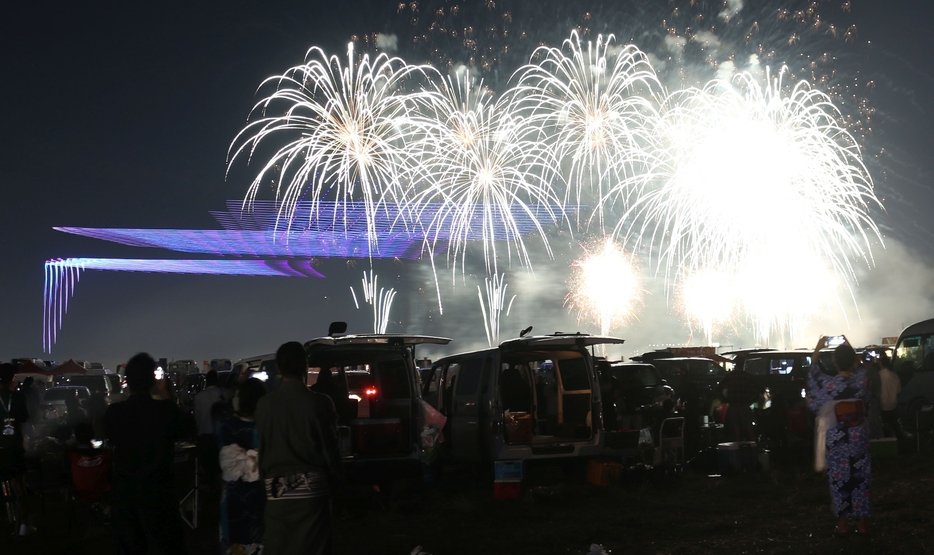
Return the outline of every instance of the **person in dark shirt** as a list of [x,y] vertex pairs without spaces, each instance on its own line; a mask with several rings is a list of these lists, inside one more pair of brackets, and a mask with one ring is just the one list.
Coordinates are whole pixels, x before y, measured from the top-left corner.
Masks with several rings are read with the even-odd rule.
[[126,380],[130,395],[127,400],[109,406],[104,416],[104,430],[113,450],[113,527],[118,555],[144,553],[151,544],[161,554],[175,554],[186,553],[181,519],[174,491],[173,467],[176,441],[182,438],[186,430],[183,416],[174,401],[153,399],[150,393],[154,383],[165,399],[171,399],[165,380],[155,380],[156,363],[150,355],[141,353],[132,357],[126,366]]
[[20,525],[18,531],[19,535],[27,535],[37,531],[27,523],[27,515],[25,479],[25,446],[22,425],[29,420],[26,396],[15,389],[13,380],[16,370],[12,364],[6,363],[0,365],[0,480],[9,481],[18,499],[17,510]]
[[289,342],[279,348],[276,355],[277,370],[282,377],[280,388],[258,400],[255,419],[259,438],[259,465],[266,492],[264,515],[266,545],[264,553],[268,555],[320,555],[333,553],[333,537],[330,498],[342,479],[342,463],[338,443],[336,410],[330,398],[310,390],[305,384],[308,368],[307,355],[301,343]]

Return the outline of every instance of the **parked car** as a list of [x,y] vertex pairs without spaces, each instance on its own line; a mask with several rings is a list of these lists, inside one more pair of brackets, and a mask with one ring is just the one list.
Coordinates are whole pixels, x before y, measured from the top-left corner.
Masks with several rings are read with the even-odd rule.
[[219,384],[223,387],[230,387],[234,383],[227,383],[232,379],[238,382],[242,382],[250,378],[257,378],[267,383],[267,389],[274,390],[278,385],[281,380],[276,369],[275,352],[266,354],[242,359],[233,364],[232,370],[218,370],[219,380]]
[[647,353],[639,357],[633,357],[633,360],[652,364],[661,376],[677,395],[676,399],[683,405],[698,415],[708,414],[712,401],[716,398],[715,390],[718,383],[724,378],[726,371],[722,366],[712,359],[703,357],[679,357],[665,356],[661,353]]
[[[806,398],[808,374],[812,359],[813,350],[807,349],[783,350],[769,349],[749,349],[724,354],[733,356],[734,369],[743,369],[757,379],[765,389],[766,396],[760,406],[756,408],[756,419],[761,434],[772,440],[774,446],[780,447],[786,444],[789,435],[807,439],[812,436],[814,419],[807,407]],[[833,349],[825,349],[821,351],[820,364],[824,371],[831,374],[835,372],[833,362]]]
[[915,430],[918,426],[922,429],[934,427],[934,413],[929,408],[934,400],[934,319],[929,319],[909,326],[902,331],[897,340],[891,369],[897,373],[901,382],[902,390],[898,397],[898,411],[903,426],[909,430]]
[[110,392],[110,402],[112,403],[121,401],[126,399],[127,396],[125,379],[120,374],[105,374],[106,379],[110,382],[111,389]]
[[53,435],[66,437],[70,432],[70,425],[87,419],[87,405],[91,397],[91,393],[87,386],[71,385],[63,385],[49,388],[44,393],[40,402],[39,411],[36,423],[38,432],[42,435]]
[[446,357],[435,362],[424,382],[422,393],[426,401],[447,417],[442,445],[446,457],[453,460],[481,461],[551,459],[598,455],[603,447],[603,430],[601,397],[592,354],[588,349],[600,344],[622,344],[622,339],[581,334],[555,334],[547,336],[522,337],[502,342],[498,347]]
[[597,361],[597,368],[604,411],[604,423],[606,429],[616,429],[621,416],[630,415],[642,415],[646,425],[651,425],[651,416],[664,402],[675,398],[675,392],[660,375],[653,365],[644,363]]
[[87,387],[90,391],[92,395],[98,395],[106,398],[109,397],[112,391],[112,383],[110,378],[105,374],[89,374],[85,375],[76,375],[70,376],[65,380],[65,385],[83,386]]
[[178,372],[182,374],[198,373],[200,370],[195,360],[186,359],[184,360],[176,360],[169,363],[165,369],[168,372]]
[[655,430],[665,412],[664,404],[667,400],[674,406],[675,392],[660,375],[653,365],[644,363],[620,362],[610,362],[598,359],[596,363],[602,398],[604,428],[606,433],[605,444],[608,449],[635,449],[638,445],[638,431],[645,427]]
[[421,457],[422,407],[420,401],[418,379],[414,363],[416,346],[425,344],[446,345],[451,339],[429,336],[383,334],[318,337],[305,343],[310,374],[316,374],[326,368],[334,372],[337,382],[347,391],[347,374],[352,373],[370,386],[368,394],[368,415],[359,414],[359,405],[348,399],[344,408],[339,407],[339,424],[348,434],[343,450],[347,478],[378,482],[408,475],[421,475],[423,468]]
[[[206,374],[198,373],[182,375],[177,385],[178,389],[178,405],[184,410],[188,412],[193,412],[195,408],[195,396],[204,391]],[[232,370],[221,370],[217,372],[217,386],[223,389],[227,389],[228,384],[231,380],[235,380],[235,376]]]

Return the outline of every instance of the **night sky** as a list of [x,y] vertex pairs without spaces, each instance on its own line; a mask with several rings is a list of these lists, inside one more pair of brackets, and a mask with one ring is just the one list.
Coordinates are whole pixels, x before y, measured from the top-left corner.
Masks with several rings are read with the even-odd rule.
[[[41,354],[43,261],[56,257],[185,257],[178,253],[128,247],[55,232],[52,226],[212,229],[219,227],[207,212],[243,196],[253,173],[242,166],[225,177],[228,146],[245,122],[260,81],[299,63],[313,44],[341,54],[351,34],[384,30],[396,1],[256,2],[233,0],[222,2],[18,2],[7,6],[0,22],[3,64],[0,176],[5,208],[0,230],[3,271],[0,275],[0,360],[26,356],[99,360],[112,367],[141,349],[166,358],[233,358],[273,351],[282,342],[324,335],[330,320],[348,319],[352,331],[369,331],[370,315],[355,309],[347,287],[361,278],[366,261],[323,260],[316,266],[327,279],[272,278],[88,272],[84,273],[51,356]],[[854,0],[852,15],[859,25],[859,40],[873,43],[869,55],[848,63],[877,84],[870,99],[877,112],[870,144],[875,155],[869,168],[888,213],[876,216],[890,249],[863,280],[888,293],[884,304],[861,301],[863,322],[880,320],[893,335],[915,320],[934,316],[934,158],[930,152],[934,141],[934,4],[926,0],[891,2]],[[400,290],[397,330],[456,334],[468,327],[476,340],[483,335],[473,284],[472,305],[445,307],[444,316],[427,313],[433,299],[425,262],[379,262],[381,282]],[[544,316],[522,308],[519,318],[504,325],[504,336],[533,323],[541,333],[568,328],[573,322],[559,305],[564,293],[562,280],[538,274],[536,279],[516,273],[516,290],[551,289],[558,305]],[[686,331],[680,327],[658,337],[658,341],[686,341]],[[620,336],[636,335],[643,346],[654,340],[646,334],[621,329]],[[899,280],[910,281],[909,298],[902,298]],[[860,335],[860,321],[851,319],[849,332]]]

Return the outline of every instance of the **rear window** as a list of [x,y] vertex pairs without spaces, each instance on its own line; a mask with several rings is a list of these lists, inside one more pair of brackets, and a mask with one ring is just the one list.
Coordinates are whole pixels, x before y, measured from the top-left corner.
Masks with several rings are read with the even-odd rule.
[[611,375],[623,384],[636,384],[647,387],[653,387],[661,384],[661,380],[657,372],[651,366],[637,366],[633,367],[619,367],[611,369]]
[[45,401],[60,401],[76,397],[76,390],[68,388],[51,388],[45,392],[43,399]]
[[689,361],[689,369],[692,375],[699,377],[705,377],[718,376],[724,374],[722,367],[711,361],[699,360],[701,361]]
[[369,372],[347,372],[346,374],[349,391],[362,390],[373,385],[373,379]]
[[677,362],[654,361],[653,364],[658,372],[663,376],[669,377],[674,376],[681,376],[681,369]]
[[71,385],[78,385],[87,387],[93,394],[104,393],[107,391],[105,382],[106,378],[103,376],[77,376],[69,378],[68,383]]
[[322,368],[329,368],[334,372],[343,370],[348,379],[348,389],[360,389],[354,385],[362,383],[364,387],[371,385],[377,388],[377,397],[382,400],[397,399],[410,399],[413,393],[411,385],[415,370],[407,362],[401,351],[388,351],[384,349],[374,349],[368,350],[358,346],[352,351],[335,350],[313,353],[309,355],[309,369],[313,372],[318,372]]

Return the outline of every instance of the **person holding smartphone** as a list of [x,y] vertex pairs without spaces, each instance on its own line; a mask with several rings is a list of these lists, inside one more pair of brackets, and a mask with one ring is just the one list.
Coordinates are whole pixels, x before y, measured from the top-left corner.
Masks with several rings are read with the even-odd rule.
[[[113,526],[117,554],[146,553],[150,545],[162,554],[178,554],[187,553],[180,514],[174,488],[174,472],[175,442],[183,439],[188,427],[181,412],[175,404],[168,379],[156,380],[156,362],[148,353],[139,353],[127,362],[125,376],[130,395],[125,401],[110,405],[104,415],[103,423],[106,436],[113,448],[112,507]],[[155,386],[163,400],[154,399],[150,392]]]
[[848,517],[858,517],[858,532],[868,533],[868,519],[872,514],[872,503],[870,487],[871,459],[869,452],[870,434],[866,416],[870,393],[868,370],[863,366],[858,366],[855,351],[845,338],[834,350],[834,364],[838,373],[832,376],[822,371],[819,365],[820,351],[834,341],[823,335],[815,347],[809,372],[807,402],[811,410],[817,414],[815,437],[815,470],[820,471],[826,469],[830,487],[833,514],[838,520],[835,532],[842,535],[848,533]]

